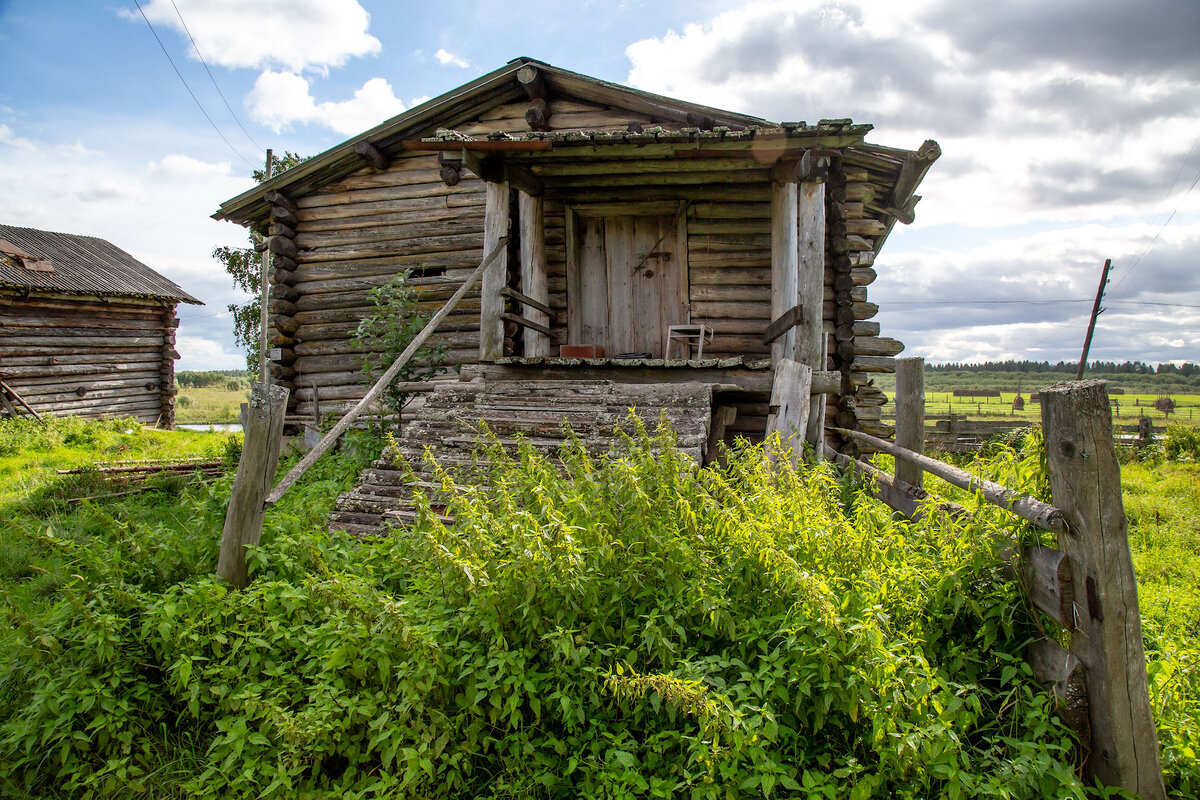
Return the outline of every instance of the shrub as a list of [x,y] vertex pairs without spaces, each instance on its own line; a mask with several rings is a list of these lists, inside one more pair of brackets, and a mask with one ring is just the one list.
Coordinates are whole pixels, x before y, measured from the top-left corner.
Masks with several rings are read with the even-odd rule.
[[1169,458],[1182,461],[1200,461],[1200,430],[1194,428],[1182,426],[1170,426],[1167,431],[1163,445],[1165,455]]
[[[0,778],[35,792],[54,786],[106,794],[141,791],[171,753],[163,742],[191,742],[199,756],[183,787],[196,796],[642,797],[693,796],[922,797],[926,796],[1083,797],[1070,763],[1069,740],[1019,657],[1026,632],[1012,586],[995,565],[982,523],[903,523],[825,466],[798,473],[751,447],[731,456],[727,467],[699,470],[662,432],[656,441],[642,434],[611,459],[594,460],[574,441],[553,460],[524,445],[514,459],[492,446],[488,488],[462,487],[446,472],[438,495],[457,519],[449,528],[424,503],[420,523],[372,545],[313,530],[313,497],[288,498],[271,512],[263,545],[252,553],[252,585],[235,594],[210,577],[220,501],[194,500],[203,530],[186,549],[130,528],[101,546],[43,537],[81,565],[68,599],[45,619],[22,621],[18,649],[0,680],[18,694],[0,728]],[[308,485],[332,498],[340,476],[321,463]]]

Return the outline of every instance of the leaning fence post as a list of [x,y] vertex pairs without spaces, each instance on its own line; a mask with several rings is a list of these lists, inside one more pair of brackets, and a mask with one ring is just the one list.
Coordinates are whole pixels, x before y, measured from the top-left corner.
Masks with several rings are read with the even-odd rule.
[[1059,548],[1069,556],[1073,576],[1075,629],[1071,637],[1071,652],[1085,667],[1092,746],[1084,766],[1085,776],[1131,792],[1146,800],[1165,797],[1157,734],[1151,712],[1136,583],[1128,543],[1128,529],[1121,496],[1120,473],[1112,437],[1112,424],[1106,385],[1102,380],[1058,384],[1041,392],[1042,417],[1053,502],[1062,512],[1070,529],[1058,537]]
[[265,512],[264,499],[272,487],[281,447],[283,426],[289,392],[283,387],[256,382],[252,386],[250,400],[246,407],[243,447],[232,489],[220,546],[217,575],[239,589],[247,585],[246,547],[257,545],[261,534]]
[[[924,454],[925,430],[925,402],[923,378],[924,359],[920,357],[895,359],[896,385],[895,396],[896,418],[895,442],[899,446],[920,454]],[[920,466],[897,458],[895,468],[895,478],[919,489],[923,488],[923,471]]]

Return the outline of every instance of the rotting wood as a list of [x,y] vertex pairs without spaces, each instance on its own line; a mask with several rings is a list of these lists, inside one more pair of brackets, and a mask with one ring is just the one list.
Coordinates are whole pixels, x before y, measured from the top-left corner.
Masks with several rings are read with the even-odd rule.
[[1069,556],[1077,601],[1075,615],[1078,633],[1071,638],[1071,651],[1087,667],[1087,690],[1092,746],[1084,767],[1085,776],[1151,800],[1165,797],[1157,734],[1151,710],[1136,581],[1128,544],[1128,526],[1121,498],[1120,472],[1112,437],[1111,411],[1105,381],[1087,381],[1054,385],[1041,391],[1042,420],[1052,495],[1068,525],[1058,538],[1058,546]]

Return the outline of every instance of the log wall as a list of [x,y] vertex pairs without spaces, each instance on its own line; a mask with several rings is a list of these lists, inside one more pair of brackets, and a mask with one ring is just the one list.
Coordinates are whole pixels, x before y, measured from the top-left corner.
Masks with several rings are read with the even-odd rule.
[[79,298],[64,295],[36,294],[27,297],[5,292],[0,295],[0,377],[40,414],[57,415],[73,414],[88,418],[128,416],[143,422],[173,428],[176,391],[174,387],[175,333],[178,326],[174,305],[152,300]]
[[[293,201],[278,196],[271,229],[275,269],[271,294],[272,344],[282,352],[271,373],[292,391],[291,415],[308,418],[342,412],[361,397],[369,384],[353,334],[361,318],[373,312],[368,292],[409,268],[425,314],[435,313],[483,257],[484,181],[432,153],[404,151],[380,169],[365,162],[360,170]],[[770,347],[761,341],[771,313],[770,175],[766,167],[744,157],[693,159],[623,157],[611,154],[589,162],[583,147],[573,157],[565,148],[545,158],[528,159],[528,172],[545,183],[544,228],[551,329],[559,343],[567,342],[567,206],[576,203],[686,202],[688,299],[692,322],[710,325],[716,334],[705,356],[770,358]],[[880,337],[875,305],[866,298],[877,244],[887,228],[867,213],[876,189],[866,166],[835,157],[827,197],[826,267],[823,314],[830,343],[829,367],[844,373],[842,397],[830,399],[827,420],[882,435],[888,430],[879,419],[884,397],[871,383],[873,374],[890,371],[901,343]],[[653,126],[679,128],[629,111],[568,100],[550,100],[548,130],[624,130]],[[475,289],[441,327],[432,341],[444,347],[448,366],[478,362],[480,298]],[[453,128],[471,136],[528,131],[529,99],[503,104]],[[759,438],[765,429],[768,397],[732,395],[722,400],[739,411],[726,435]],[[509,256],[509,285],[521,291],[519,242],[514,234]],[[522,355],[521,330],[506,322],[504,355]],[[522,308],[509,298],[504,312],[520,316]]]

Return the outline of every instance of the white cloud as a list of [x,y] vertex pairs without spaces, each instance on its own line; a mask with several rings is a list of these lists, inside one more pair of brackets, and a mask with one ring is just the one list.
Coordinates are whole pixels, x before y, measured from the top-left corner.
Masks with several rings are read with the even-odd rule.
[[277,133],[293,123],[314,123],[324,125],[344,135],[352,135],[366,130],[405,110],[405,104],[396,97],[390,84],[384,78],[372,78],[356,91],[352,99],[339,102],[330,101],[317,103],[311,92],[308,80],[296,73],[267,71],[260,75],[247,98],[251,116],[254,120],[270,127]]
[[[1200,101],[1200,67],[1193,58],[1175,70],[1162,69],[1143,48],[1098,64],[1088,50],[1057,44],[1035,15],[1055,14],[1053,8],[1004,17],[1002,9],[958,14],[953,4],[930,1],[903,5],[875,0],[764,0],[716,15],[711,21],[633,43],[625,50],[632,64],[627,80],[639,88],[782,121],[848,117],[878,125],[870,140],[913,149],[925,138],[937,138],[945,154],[925,186],[921,216],[932,214],[941,223],[1000,225],[1047,218],[1077,220],[1143,212],[1163,197],[1156,191],[1164,173],[1176,169],[1194,138]],[[1006,47],[980,46],[983,29]],[[1095,14],[1121,16],[1117,3],[1109,3]],[[1109,34],[1116,52],[1125,34],[1116,27]]]
[[452,64],[461,68],[466,68],[470,66],[469,62],[462,58],[444,49],[440,49],[435,52],[435,57],[442,65]]
[[[186,154],[168,154],[153,161],[122,159],[90,143],[51,144],[26,138],[7,128],[8,135],[0,135],[0,185],[23,187],[19,192],[0,192],[0,219],[9,224],[105,238],[181,286],[186,291],[207,304],[203,306],[180,305],[179,312],[182,322],[178,347],[186,363],[227,365],[209,368],[238,368],[237,360],[218,355],[231,339],[231,325],[224,310],[226,305],[243,299],[211,255],[212,248],[221,245],[242,246],[246,234],[235,226],[208,218],[217,205],[247,188],[249,179],[235,175],[229,162],[207,162]],[[194,360],[192,346],[200,348],[200,360]]]
[[[214,370],[244,369],[246,365],[245,353],[233,352],[226,349],[223,342],[208,338],[179,335],[176,342],[176,349],[181,355],[175,366],[177,371],[193,370],[197,371]],[[182,312],[183,320],[186,324],[186,312]]]
[[[312,69],[320,71],[341,66],[350,58],[378,53],[382,48],[378,39],[368,33],[370,15],[356,0],[153,0],[141,6],[151,22],[173,28],[186,42],[189,30],[207,63],[233,68],[267,68],[281,66],[293,71]],[[123,11],[125,18],[141,21],[137,11]]]

